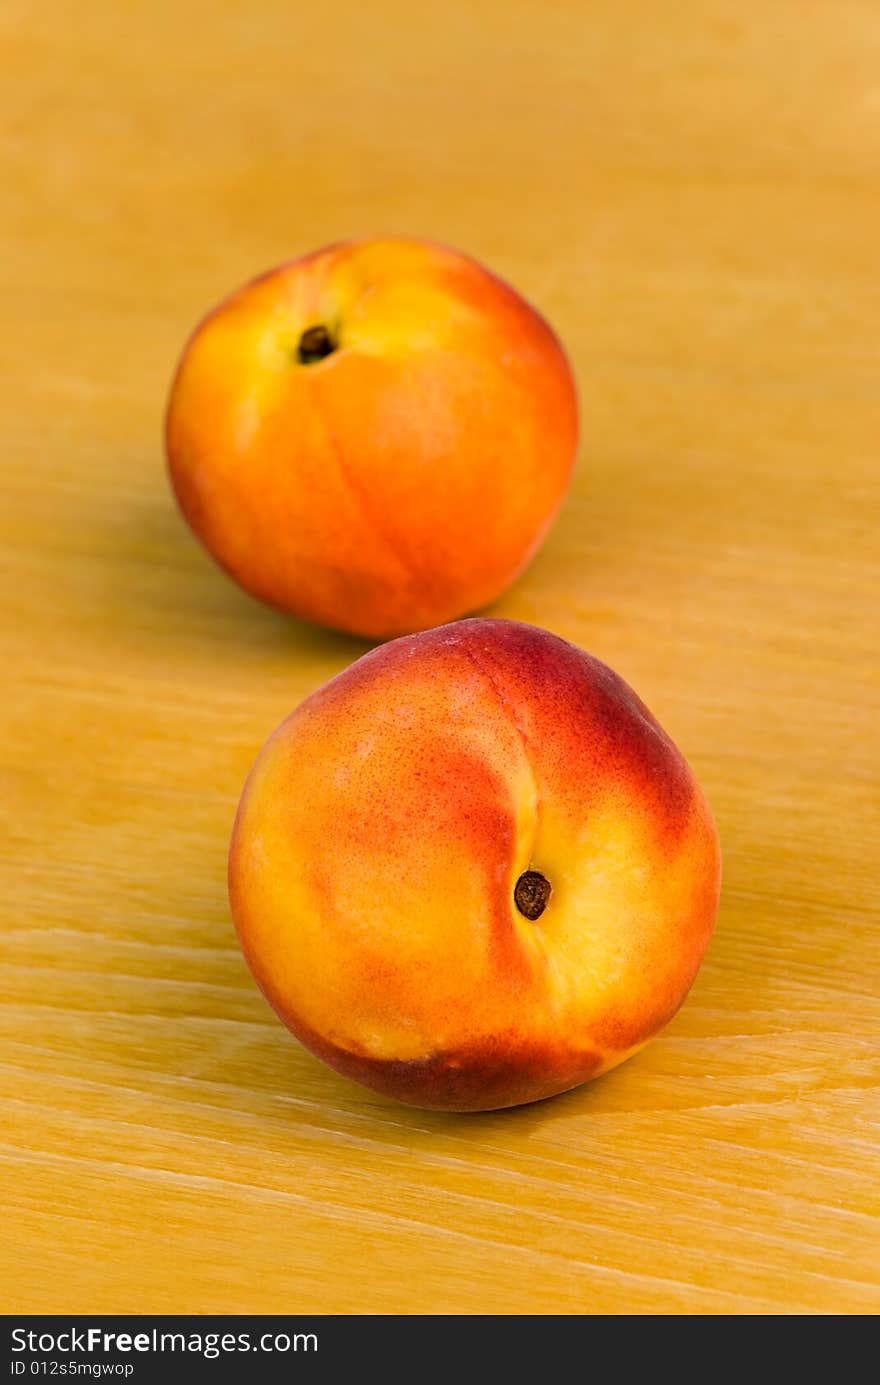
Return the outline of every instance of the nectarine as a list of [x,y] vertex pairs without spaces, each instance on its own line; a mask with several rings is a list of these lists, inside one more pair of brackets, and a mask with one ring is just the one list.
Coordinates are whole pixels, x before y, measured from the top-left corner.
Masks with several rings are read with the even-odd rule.
[[495,599],[527,564],[546,532],[567,489],[577,441],[576,393],[566,357],[551,328],[518,294],[470,258],[434,244],[406,238],[336,244],[263,275],[220,304],[197,329],[186,347],[171,390],[165,437],[172,483],[188,523],[217,561],[253,595],[310,620],[372,638],[419,630],[478,609]]
[[230,898],[241,945],[257,981],[285,1024],[315,1053],[362,1083],[418,1106],[469,1111],[515,1105],[565,1090],[612,1067],[639,1049],[675,1015],[695,976],[715,922],[720,880],[719,846],[710,810],[685,760],[632,690],[603,663],[545,631],[510,621],[474,619],[396,640],[367,654],[307,699],[273,734],[256,760],[239,807],[230,850]]

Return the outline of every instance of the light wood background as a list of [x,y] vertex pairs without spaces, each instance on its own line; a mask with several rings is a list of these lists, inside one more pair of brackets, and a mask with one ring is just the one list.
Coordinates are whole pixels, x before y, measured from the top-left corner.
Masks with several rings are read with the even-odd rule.
[[[877,1225],[878,836],[876,631],[880,188],[880,7],[872,0],[657,0],[308,3],[292,0],[12,3],[3,6],[2,381],[2,1068],[0,1299],[6,1311],[693,1313],[867,1312],[880,1308]],[[574,1094],[513,1113],[458,1117],[416,1113],[353,1087],[299,1049],[257,995],[233,941],[223,882],[227,836],[242,780],[264,736],[296,702],[366,647],[261,609],[211,566],[176,515],[165,480],[159,426],[170,373],[186,333],[208,305],[257,270],[335,238],[386,231],[424,233],[471,250],[518,286],[557,324],[578,369],[585,423],[580,469],[568,506],[537,562],[495,610],[545,625],[597,653],[631,681],[690,757],[716,810],[727,864],[719,931],[689,1002],[662,1038],[621,1070]]]

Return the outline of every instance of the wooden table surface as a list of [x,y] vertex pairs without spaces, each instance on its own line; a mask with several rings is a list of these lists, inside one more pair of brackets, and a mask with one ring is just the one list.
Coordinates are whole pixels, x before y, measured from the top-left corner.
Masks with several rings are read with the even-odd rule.
[[[856,1313],[880,1309],[877,1221],[878,838],[876,629],[880,202],[880,8],[872,0],[456,1],[442,5],[155,0],[148,6],[11,3],[4,8],[2,442],[2,1073],[0,1299],[7,1312]],[[597,653],[631,681],[691,759],[716,810],[727,870],[719,927],[690,1001],[656,1044],[596,1084],[534,1107],[482,1116],[420,1114],[354,1087],[298,1048],[256,993],[233,939],[223,881],[228,833],[243,778],[264,736],[295,703],[367,646],[272,614],[243,595],[201,553],[175,511],[165,479],[159,427],[170,373],[186,332],[217,297],[264,267],[339,237],[393,231],[430,235],[470,250],[522,289],[556,324],[575,362],[586,420],[577,478],[568,505],[537,562],[494,610],[544,625]]]

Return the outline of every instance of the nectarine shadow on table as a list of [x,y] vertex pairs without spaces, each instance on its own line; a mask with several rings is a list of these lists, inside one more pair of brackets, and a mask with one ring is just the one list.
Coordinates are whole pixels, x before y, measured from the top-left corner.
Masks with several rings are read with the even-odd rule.
[[[322,662],[336,661],[340,669],[373,647],[373,642],[304,621],[249,596],[229,578],[193,540],[161,480],[156,491],[118,497],[106,524],[96,524],[93,535],[84,535],[98,553],[99,600],[113,610],[137,604],[139,609],[138,636],[153,632],[159,646],[167,642],[169,651],[181,642],[204,638],[206,629],[235,652],[289,651],[298,659],[304,655]],[[174,585],[169,589],[168,568],[177,573]],[[160,475],[163,464],[158,454],[154,463]],[[144,621],[145,609],[154,617]]]

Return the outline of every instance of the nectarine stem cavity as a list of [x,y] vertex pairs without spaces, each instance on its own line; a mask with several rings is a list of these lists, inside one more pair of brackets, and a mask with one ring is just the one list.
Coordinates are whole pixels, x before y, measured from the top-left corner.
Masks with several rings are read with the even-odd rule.
[[551,883],[539,872],[530,870],[523,873],[517,881],[514,892],[514,900],[520,913],[531,921],[537,920],[545,910],[551,893]]
[[303,364],[311,364],[324,358],[333,352],[336,348],[336,343],[327,327],[322,324],[317,324],[305,330],[301,335],[297,350],[298,360]]

